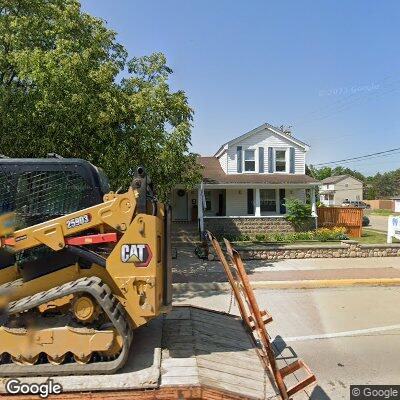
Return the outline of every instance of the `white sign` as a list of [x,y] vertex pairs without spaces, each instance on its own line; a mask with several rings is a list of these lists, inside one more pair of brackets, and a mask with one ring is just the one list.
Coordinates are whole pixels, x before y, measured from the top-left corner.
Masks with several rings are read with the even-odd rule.
[[400,240],[400,217],[392,216],[391,215],[388,219],[388,228],[387,243],[392,243],[393,239],[393,237]]

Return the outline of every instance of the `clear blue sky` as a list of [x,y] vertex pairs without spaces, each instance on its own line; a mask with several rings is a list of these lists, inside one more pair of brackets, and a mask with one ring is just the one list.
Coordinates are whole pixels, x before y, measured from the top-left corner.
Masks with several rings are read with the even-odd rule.
[[[126,48],[131,56],[139,56],[158,51],[165,53],[174,73],[170,84],[173,89],[184,89],[195,112],[192,141],[194,151],[204,155],[212,155],[222,143],[242,134],[266,121],[275,125],[292,125],[294,136],[312,145],[307,161],[312,163],[325,162],[400,147],[400,74],[400,1],[294,1],[160,0],[145,1],[127,0],[81,0],[84,10],[107,21],[109,27],[118,32],[118,39]],[[400,154],[346,165],[368,174],[400,167]]]

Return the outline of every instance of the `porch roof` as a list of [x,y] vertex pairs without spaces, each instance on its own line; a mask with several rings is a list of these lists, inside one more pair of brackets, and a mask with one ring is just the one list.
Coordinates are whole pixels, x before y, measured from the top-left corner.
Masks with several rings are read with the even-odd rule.
[[320,188],[319,193],[320,194],[335,194],[336,192],[336,190],[332,189],[327,189],[321,190]]
[[283,174],[279,173],[271,174],[244,173],[240,174],[226,174],[223,170],[217,158],[215,157],[200,157],[199,162],[204,168],[202,172],[203,174],[203,182],[208,185],[235,184],[239,185],[244,184],[267,184],[278,185],[282,184],[295,185],[308,185],[313,186],[318,185],[319,182],[310,176],[303,174]]

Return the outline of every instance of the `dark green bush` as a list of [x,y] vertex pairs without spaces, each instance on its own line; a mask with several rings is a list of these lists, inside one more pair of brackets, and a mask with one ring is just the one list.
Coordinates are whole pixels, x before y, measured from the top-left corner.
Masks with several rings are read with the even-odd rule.
[[251,239],[252,238],[248,235],[246,234],[242,234],[237,237],[237,241],[250,241]]
[[287,200],[285,204],[287,213],[286,219],[292,223],[296,228],[300,228],[310,219],[311,213],[311,206],[300,201],[296,199]]
[[268,238],[266,234],[260,233],[261,234],[256,234],[255,237],[256,241],[267,241]]
[[284,233],[276,232],[271,235],[272,240],[278,242],[284,242],[286,239],[286,235]]

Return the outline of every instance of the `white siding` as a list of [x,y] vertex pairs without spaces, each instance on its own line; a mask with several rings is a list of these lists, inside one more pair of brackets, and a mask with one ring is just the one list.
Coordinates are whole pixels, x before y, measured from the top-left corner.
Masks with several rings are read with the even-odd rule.
[[305,189],[286,189],[286,191],[285,195],[287,200],[292,199],[297,199],[303,202],[305,202],[306,198],[306,193]]
[[[237,161],[236,146],[242,146],[243,150],[248,149],[254,149],[256,150],[260,147],[264,147],[264,172],[268,174],[268,153],[267,148],[270,147],[285,149],[291,147],[295,147],[295,174],[305,174],[305,150],[299,146],[288,140],[279,136],[267,129],[264,130],[251,136],[229,147],[227,151],[228,163],[227,174],[237,174]],[[256,151],[256,172],[259,172],[258,159],[258,152]]]
[[247,189],[246,188],[242,189],[226,189],[226,216],[238,216],[247,215]]
[[219,158],[219,161],[222,168],[225,173],[227,173],[227,162],[228,158],[226,150]]

